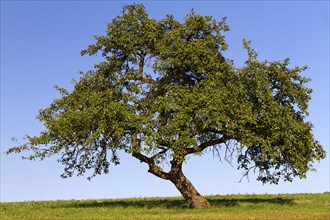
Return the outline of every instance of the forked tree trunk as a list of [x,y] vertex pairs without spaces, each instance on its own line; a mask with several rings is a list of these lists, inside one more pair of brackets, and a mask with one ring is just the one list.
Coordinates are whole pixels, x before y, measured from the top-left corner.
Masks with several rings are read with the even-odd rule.
[[187,201],[191,208],[206,208],[211,206],[209,202],[202,196],[199,193],[190,181],[189,181],[181,171],[173,175],[171,175],[170,180],[176,187],[180,192],[186,201]]

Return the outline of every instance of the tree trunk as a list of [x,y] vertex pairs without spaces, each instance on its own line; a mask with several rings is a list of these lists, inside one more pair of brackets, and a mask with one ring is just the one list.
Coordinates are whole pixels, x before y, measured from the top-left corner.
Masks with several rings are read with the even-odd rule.
[[211,206],[209,202],[202,196],[199,193],[189,180],[185,177],[181,170],[180,171],[176,173],[171,175],[170,180],[176,187],[180,192],[186,201],[187,201],[191,208],[206,208]]
[[148,157],[144,155],[139,152],[139,147],[137,139],[137,133],[133,131],[132,136],[132,156],[143,162],[148,164],[149,168],[148,172],[152,173],[156,176],[166,180],[170,180],[176,187],[180,192],[191,208],[206,208],[211,206],[209,202],[202,196],[199,193],[189,180],[185,176],[182,171],[182,162],[178,162],[175,158],[171,162],[171,168],[170,172],[164,172],[160,167],[155,164],[153,157]]

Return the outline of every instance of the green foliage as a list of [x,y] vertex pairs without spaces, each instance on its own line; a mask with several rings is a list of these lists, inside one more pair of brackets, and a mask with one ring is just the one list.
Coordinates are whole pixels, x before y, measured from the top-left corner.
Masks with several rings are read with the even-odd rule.
[[248,174],[250,170],[259,171],[258,181],[276,183],[282,178],[289,181],[296,176],[302,178],[306,177],[306,172],[312,169],[312,162],[325,158],[325,152],[320,144],[313,137],[311,123],[305,121],[311,90],[305,86],[309,80],[299,75],[306,67],[289,68],[289,60],[271,62],[258,60],[257,53],[250,47],[250,43],[243,39],[243,44],[248,54],[247,61],[242,68],[235,67],[232,61],[225,58],[222,53],[228,46],[223,33],[230,30],[223,18],[219,23],[210,16],[203,16],[191,11],[180,24],[171,14],[159,21],[150,18],[141,3],[124,7],[121,15],[116,17],[108,24],[106,36],[95,36],[96,42],[81,52],[82,55],[101,55],[105,61],[95,65],[95,69],[81,74],[72,91],[56,87],[63,97],[56,100],[47,108],[40,111],[38,118],[46,126],[39,136],[34,137],[26,136],[26,143],[9,149],[7,153],[27,151],[32,153],[27,159],[41,159],[57,154],[61,155],[59,162],[65,166],[63,177],[69,177],[76,171],[80,176],[91,168],[94,175],[108,172],[111,163],[119,164],[118,151],[122,150],[153,166],[168,160],[173,164],[181,164],[189,154],[201,154],[208,149],[223,153],[225,158],[230,154],[237,155],[239,166]]
[[303,220],[308,219],[329,219],[329,204],[330,193],[323,193],[321,194],[290,194],[268,195],[239,195],[207,196],[212,205],[212,208],[206,209],[189,209],[182,198],[175,197],[169,198],[140,198],[120,199],[86,200],[50,201],[4,203],[0,203],[0,218],[4,220],[7,219],[103,219],[159,219],[184,219],[188,220],[193,219],[260,219],[288,219],[292,220],[301,219]]

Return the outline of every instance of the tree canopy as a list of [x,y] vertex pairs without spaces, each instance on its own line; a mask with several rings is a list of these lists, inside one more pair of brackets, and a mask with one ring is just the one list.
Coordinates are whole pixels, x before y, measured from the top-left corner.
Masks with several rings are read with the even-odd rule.
[[[251,169],[258,174],[257,180],[278,184],[280,178],[290,182],[295,177],[304,178],[314,162],[325,158],[325,151],[319,142],[314,139],[312,131],[313,125],[306,120],[312,90],[305,85],[310,80],[300,75],[307,67],[289,67],[289,58],[282,61],[258,61],[258,54],[250,47],[250,42],[243,40],[243,45],[247,52],[247,59],[243,67],[235,67],[234,62],[224,57],[223,53],[228,47],[223,33],[230,30],[224,18],[218,22],[210,16],[202,16],[192,11],[180,22],[170,15],[159,21],[149,17],[142,4],[124,5],[122,13],[107,24],[106,35],[95,37],[96,42],[80,53],[84,55],[102,55],[103,61],[95,65],[94,69],[80,74],[80,79],[74,82],[72,91],[59,87],[55,87],[61,94],[61,98],[54,100],[48,108],[40,110],[38,120],[44,124],[45,128],[38,136],[26,136],[26,142],[10,149],[6,153],[32,152],[26,159],[42,159],[56,154],[60,155],[59,162],[65,166],[62,177],[71,177],[74,173],[81,175],[91,169],[94,175],[108,173],[111,162],[116,165],[120,163],[118,152],[122,150],[149,166],[149,172],[161,178],[172,181],[192,207],[206,207],[210,204],[203,199],[182,172],[182,163],[186,160],[188,155],[198,155],[209,152],[225,158],[230,155],[237,157],[238,168],[244,170],[246,176]],[[165,162],[170,162],[170,171],[164,171],[160,165]]]

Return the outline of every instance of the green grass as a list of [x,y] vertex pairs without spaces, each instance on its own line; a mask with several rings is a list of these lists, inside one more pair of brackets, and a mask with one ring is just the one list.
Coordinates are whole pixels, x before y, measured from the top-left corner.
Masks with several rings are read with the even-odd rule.
[[39,201],[7,203],[1,203],[0,214],[0,219],[72,219],[142,219],[208,219],[283,219],[287,220],[296,219],[330,219],[330,192],[319,194],[290,194],[268,195],[241,195],[209,196],[207,197],[213,208],[195,210],[189,208],[183,199],[179,197],[161,198],[143,198],[121,199],[93,200],[46,201]]

